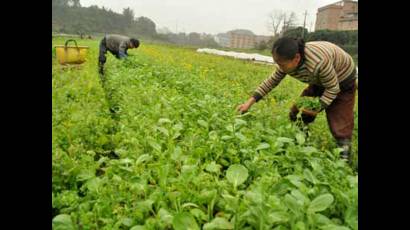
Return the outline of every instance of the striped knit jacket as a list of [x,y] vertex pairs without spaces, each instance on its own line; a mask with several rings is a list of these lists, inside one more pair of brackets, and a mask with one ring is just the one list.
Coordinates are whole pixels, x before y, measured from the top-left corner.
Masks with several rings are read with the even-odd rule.
[[[321,86],[325,88],[323,95],[319,98],[324,108],[330,105],[340,91],[339,83],[346,82],[354,79],[356,75],[352,74],[355,69],[355,65],[351,56],[339,47],[329,42],[321,41],[315,41],[305,43],[305,57],[296,70],[287,74],[302,82]],[[255,91],[253,96],[257,102],[266,95],[280,83],[286,75],[278,65],[275,71],[266,80],[265,79]]]

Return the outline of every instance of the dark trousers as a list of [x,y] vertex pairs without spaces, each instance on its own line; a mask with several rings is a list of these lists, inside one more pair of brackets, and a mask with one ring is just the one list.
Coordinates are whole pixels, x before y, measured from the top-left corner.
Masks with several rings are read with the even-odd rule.
[[99,47],[99,56],[98,60],[99,72],[102,73],[103,73],[103,67],[106,61],[106,56],[105,56],[107,52],[106,41],[105,36],[101,41]]
[[118,53],[112,51],[108,49],[107,50],[106,42],[106,38],[104,37],[101,41],[99,47],[99,56],[98,60],[99,60],[98,64],[100,73],[103,73],[103,68],[106,61],[106,56],[105,56],[107,52],[108,51],[113,54],[116,58],[120,58]]

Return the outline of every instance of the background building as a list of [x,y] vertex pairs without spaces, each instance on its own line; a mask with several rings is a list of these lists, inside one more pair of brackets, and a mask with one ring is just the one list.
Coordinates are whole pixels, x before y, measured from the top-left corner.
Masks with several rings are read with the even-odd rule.
[[228,31],[227,33],[221,33],[217,35],[215,39],[219,45],[223,46],[221,47],[235,48],[250,49],[255,48],[256,45],[262,41],[268,42],[267,41],[271,38],[268,36],[263,36],[255,35],[252,31],[248,30],[241,29],[237,29],[237,30]]
[[324,29],[333,30],[358,30],[358,1],[353,1],[345,0],[341,1],[319,8],[318,10],[316,19],[315,30],[326,30]]

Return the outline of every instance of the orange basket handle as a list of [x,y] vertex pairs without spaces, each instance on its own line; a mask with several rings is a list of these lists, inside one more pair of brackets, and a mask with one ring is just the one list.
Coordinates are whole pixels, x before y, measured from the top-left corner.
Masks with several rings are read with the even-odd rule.
[[79,49],[77,43],[74,39],[70,39],[66,41],[65,44],[65,49],[67,49],[67,46],[70,41],[73,41],[74,42],[77,49]]

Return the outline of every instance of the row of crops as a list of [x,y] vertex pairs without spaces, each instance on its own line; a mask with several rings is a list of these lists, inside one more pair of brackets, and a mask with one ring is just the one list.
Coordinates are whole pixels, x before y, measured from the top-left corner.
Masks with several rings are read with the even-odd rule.
[[[88,61],[79,68],[64,68],[58,65],[53,56],[53,84],[52,183],[53,229],[302,229],[357,229],[357,176],[350,166],[340,159],[323,114],[310,126],[309,137],[288,119],[287,112],[305,85],[287,77],[271,94],[254,106],[248,114],[238,115],[235,110],[236,106],[244,101],[262,80],[272,71],[272,67],[198,53],[194,50],[165,45],[143,44],[138,50],[128,51],[132,55],[125,61],[118,61],[109,54],[104,77],[99,76],[97,70],[98,41],[82,41],[90,46]],[[53,41],[53,45],[64,42],[58,39]],[[354,142],[355,152],[358,145]]]

